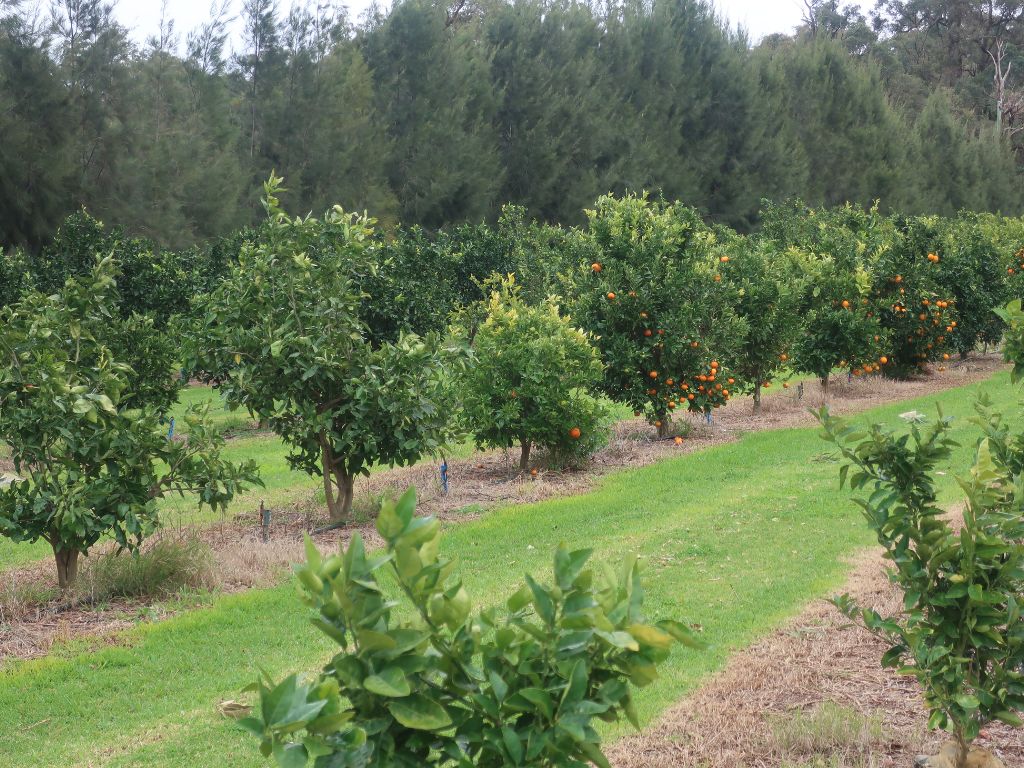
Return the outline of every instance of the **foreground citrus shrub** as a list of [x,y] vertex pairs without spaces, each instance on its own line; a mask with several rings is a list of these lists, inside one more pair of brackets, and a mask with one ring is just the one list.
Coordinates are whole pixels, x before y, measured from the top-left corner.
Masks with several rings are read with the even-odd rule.
[[520,447],[520,471],[527,471],[533,446],[544,448],[555,464],[578,465],[607,443],[611,425],[610,410],[606,402],[589,391],[601,381],[603,367],[589,336],[573,326],[570,319],[562,316],[554,300],[531,306],[521,299],[514,277],[491,283],[488,299],[460,314],[458,334],[471,341],[475,359],[460,381],[465,419],[479,447]]
[[928,727],[945,729],[954,736],[953,764],[958,768],[968,765],[969,745],[986,723],[996,720],[1020,727],[1024,698],[1024,628],[1019,601],[1024,588],[1024,523],[1021,516],[1020,472],[1024,462],[1024,442],[981,402],[978,409],[983,433],[972,468],[958,481],[966,496],[962,527],[952,525],[936,500],[935,472],[950,456],[955,443],[949,435],[949,419],[928,424],[920,413],[903,414],[910,425],[909,433],[898,434],[876,424],[866,433],[844,425],[823,410],[819,414],[827,439],[836,444],[845,460],[839,481],[866,495],[858,500],[891,565],[890,578],[904,592],[903,611],[886,617],[844,595],[834,601],[841,611],[890,645],[881,664],[914,676],[920,684],[930,713]]
[[[650,684],[675,643],[698,646],[689,628],[670,620],[647,624],[641,612],[643,593],[636,557],[629,558],[620,570],[587,567],[591,551],[557,548],[551,584],[531,579],[501,607],[475,612],[452,562],[440,556],[440,524],[435,518],[415,516],[415,492],[411,489],[397,502],[383,503],[376,528],[387,545],[384,555],[369,556],[358,533],[340,554],[324,558],[307,539],[307,564],[296,569],[304,601],[317,612],[312,623],[340,646],[338,654],[313,679],[303,680],[294,675],[277,684],[265,676],[253,687],[259,691],[259,707],[240,724],[261,739],[261,751],[283,768],[354,766],[374,768],[428,766],[607,766],[594,721],[614,722],[622,716],[638,727],[632,687]],[[399,619],[394,613],[403,601],[409,618]]]

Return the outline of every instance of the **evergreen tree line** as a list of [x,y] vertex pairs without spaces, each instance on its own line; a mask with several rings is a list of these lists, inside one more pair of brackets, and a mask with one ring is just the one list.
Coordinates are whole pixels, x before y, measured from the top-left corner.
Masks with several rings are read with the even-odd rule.
[[[41,250],[67,215],[84,205],[94,216],[164,247],[179,248],[234,232],[263,218],[253,189],[274,170],[288,179],[290,208],[317,212],[332,204],[370,212],[387,228],[397,223],[434,230],[451,223],[497,221],[504,203],[520,206],[527,218],[578,225],[585,207],[603,193],[645,189],[696,207],[708,220],[746,231],[756,227],[760,200],[799,196],[814,206],[880,200],[886,209],[947,215],[963,208],[1017,214],[1023,207],[1013,93],[1019,4],[997,4],[1006,21],[983,40],[1001,59],[948,45],[949,18],[933,19],[920,9],[958,5],[974,11],[990,3],[880,2],[871,21],[829,2],[811,2],[804,25],[792,36],[772,36],[756,46],[717,18],[709,0],[582,2],[571,0],[464,0],[450,7],[421,0],[401,0],[356,22],[330,3],[282,5],[274,0],[249,0],[215,9],[204,25],[181,36],[169,18],[145,45],[136,45],[103,0],[55,0],[42,13],[14,0],[0,0],[0,246]],[[229,35],[232,10],[241,13],[242,39],[233,53]]]

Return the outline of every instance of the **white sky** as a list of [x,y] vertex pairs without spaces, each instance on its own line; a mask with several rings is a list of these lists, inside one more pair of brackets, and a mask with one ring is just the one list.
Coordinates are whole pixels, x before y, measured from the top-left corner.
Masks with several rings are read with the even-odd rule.
[[[117,0],[115,6],[115,12],[121,23],[130,29],[136,41],[143,42],[157,30],[162,4],[166,1],[168,15],[175,20],[175,31],[183,39],[186,33],[200,24],[209,16],[211,0]],[[800,22],[803,6],[802,0],[713,0],[731,26],[742,25],[755,42],[766,35],[777,32],[790,33]],[[369,5],[371,0],[349,0],[346,4],[352,18],[358,18]],[[280,0],[280,7],[285,8],[290,4],[290,0]],[[48,0],[35,0],[43,7],[48,6]],[[242,0],[233,0],[234,7],[239,7]],[[864,8],[874,3],[861,2]]]

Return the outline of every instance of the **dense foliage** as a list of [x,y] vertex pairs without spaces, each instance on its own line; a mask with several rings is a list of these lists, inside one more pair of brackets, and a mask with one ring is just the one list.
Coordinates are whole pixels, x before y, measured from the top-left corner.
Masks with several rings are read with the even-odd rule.
[[592,262],[581,265],[575,312],[583,326],[595,336],[605,364],[604,391],[615,401],[629,404],[665,433],[675,409],[706,413],[728,401],[734,382],[716,356],[731,358],[739,348],[745,326],[732,307],[721,273],[729,264],[715,253],[716,234],[703,223],[696,211],[680,204],[655,203],[644,197],[628,195],[620,199],[604,195],[588,213]]
[[857,498],[892,567],[890,578],[904,592],[903,611],[886,617],[844,595],[834,600],[840,610],[892,645],[882,658],[882,664],[914,675],[922,687],[930,712],[929,727],[950,730],[958,744],[957,768],[967,765],[968,745],[988,722],[998,720],[1017,726],[1024,724],[1017,713],[1024,711],[1024,628],[1018,603],[1024,587],[1024,554],[1020,473],[1024,463],[1024,444],[982,400],[978,407],[983,434],[970,473],[958,479],[966,497],[962,527],[954,525],[936,500],[935,477],[939,464],[950,457],[954,441],[948,436],[949,420],[941,418],[930,425],[916,411],[903,415],[911,423],[909,434],[897,434],[877,424],[866,433],[844,425],[824,411],[819,413],[827,439],[836,444],[846,462],[839,478],[868,497]]
[[811,0],[801,28],[756,43],[727,27],[709,0],[607,4],[532,0],[447,4],[408,0],[375,8],[357,23],[333,3],[238,0],[182,36],[167,15],[137,43],[102,0],[0,3],[0,249],[22,243],[37,252],[67,215],[84,205],[100,219],[121,224],[128,234],[174,248],[222,236],[261,217],[252,187],[274,170],[292,180],[296,211],[320,211],[335,203],[374,215],[389,227],[397,221],[432,229],[462,221],[496,220],[504,203],[517,204],[539,220],[581,223],[582,209],[604,192],[649,189],[691,205],[713,220],[747,231],[756,223],[760,200],[801,196],[814,206],[877,200],[901,212],[952,215],[962,208],[1018,214],[1024,202],[1013,146],[1021,138],[1024,32],[1018,4],[969,1],[880,2],[875,26],[833,0]]
[[375,274],[372,221],[334,207],[322,217],[289,217],[279,206],[280,179],[273,178],[264,186],[268,220],[253,243],[244,246],[238,262],[201,305],[187,366],[213,373],[229,405],[243,407],[281,436],[291,449],[289,460],[294,468],[322,477],[326,501],[332,520],[346,520],[352,505],[354,479],[376,465],[406,465],[441,449],[455,436],[450,379],[458,353],[442,345],[437,336],[400,335],[395,342],[377,340],[359,313],[365,296],[360,287]]
[[197,493],[199,503],[222,509],[239,490],[258,481],[255,464],[234,465],[220,458],[223,440],[198,411],[188,413],[189,435],[185,440],[169,440],[160,421],[167,391],[175,391],[169,382],[161,387],[154,379],[173,380],[171,368],[137,371],[116,356],[109,340],[113,335],[121,345],[130,345],[141,328],[109,312],[117,304],[114,263],[108,256],[86,277],[71,280],[57,295],[31,293],[18,302],[0,310],[0,354],[6,362],[0,370],[0,441],[8,445],[18,479],[0,490],[0,534],[18,541],[46,540],[54,550],[60,587],[66,587],[76,579],[78,556],[106,536],[125,548],[134,549],[157,523],[157,499],[175,493]]
[[475,360],[459,382],[465,419],[479,446],[505,448],[520,445],[520,471],[527,471],[533,445],[546,450],[553,465],[577,465],[607,443],[611,422],[608,404],[591,392],[602,379],[603,369],[598,353],[587,334],[576,328],[553,301],[531,306],[522,299],[512,277],[494,285],[488,299],[465,310],[459,334],[472,344]]
[[[554,555],[553,581],[549,585],[526,576],[526,583],[501,609],[489,608],[476,613],[451,560],[440,556],[440,523],[435,518],[415,516],[415,494],[411,488],[398,502],[384,501],[376,525],[387,546],[384,555],[370,557],[358,532],[342,553],[325,558],[307,541],[307,564],[296,569],[304,601],[317,612],[313,624],[341,647],[317,678],[306,683],[294,675],[277,684],[265,676],[256,685],[260,706],[241,724],[261,739],[261,751],[283,768],[343,766],[481,766],[608,766],[594,721],[613,722],[623,717],[639,728],[631,690],[655,681],[658,666],[677,642],[699,648],[691,629],[671,619],[648,625],[642,614],[643,590],[637,558],[627,558],[620,570],[587,567],[592,552],[559,546]],[[404,603],[413,615],[400,619],[395,609]],[[398,586],[395,600],[384,584]]]

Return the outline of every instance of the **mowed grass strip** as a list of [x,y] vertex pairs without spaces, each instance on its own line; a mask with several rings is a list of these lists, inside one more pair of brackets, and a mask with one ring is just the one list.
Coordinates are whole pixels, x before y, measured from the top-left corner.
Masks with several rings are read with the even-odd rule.
[[[646,558],[647,611],[653,618],[672,616],[702,626],[710,651],[677,650],[665,666],[660,680],[640,695],[641,714],[647,721],[723,664],[729,653],[771,630],[813,598],[829,595],[844,580],[846,555],[873,542],[854,505],[836,491],[836,466],[814,428],[751,433],[738,441],[636,470],[609,475],[591,493],[529,505],[505,507],[445,531],[445,553],[458,557],[467,587],[477,603],[499,603],[518,586],[525,570],[549,580],[551,550],[560,541],[595,548],[597,558],[617,560],[632,549]],[[6,766],[175,766],[180,765],[261,766],[255,742],[215,712],[216,701],[235,697],[261,666],[278,676],[297,670],[315,670],[334,650],[311,627],[290,583],[280,587],[219,599],[210,607],[123,633],[117,645],[71,657],[16,664],[0,675],[0,750]],[[965,419],[972,414],[972,387],[880,408],[857,417],[863,420],[890,420],[911,407],[934,414],[936,401],[958,419],[956,429],[962,444],[950,467],[966,468],[977,432]],[[1002,373],[983,386],[1006,413],[1016,412],[1017,391]],[[957,497],[951,473],[942,478],[944,500],[951,504]]]

